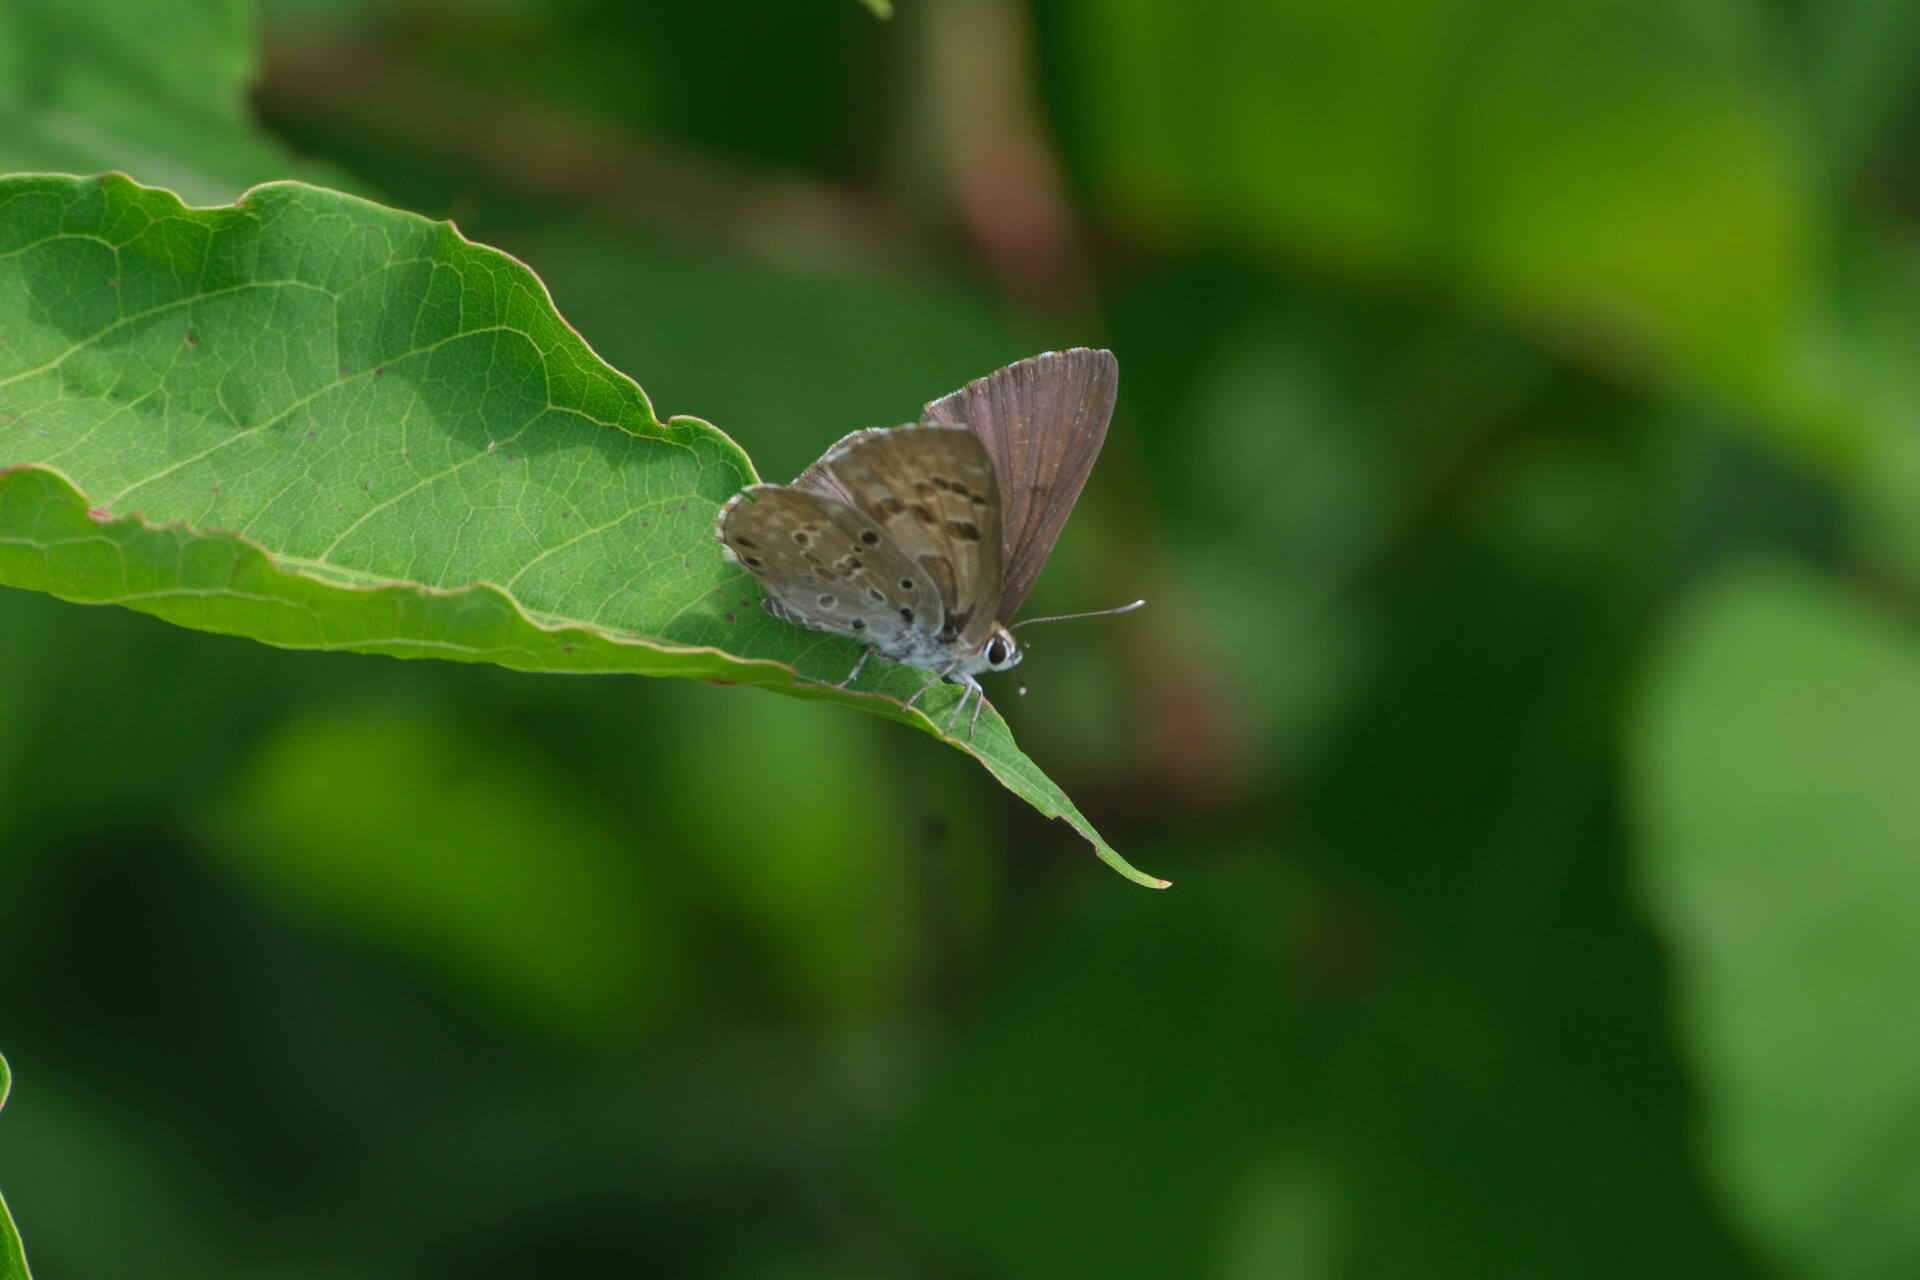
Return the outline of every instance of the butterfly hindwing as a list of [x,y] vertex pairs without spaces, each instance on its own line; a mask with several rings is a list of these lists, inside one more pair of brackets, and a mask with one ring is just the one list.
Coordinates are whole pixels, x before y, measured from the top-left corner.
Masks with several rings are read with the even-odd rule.
[[868,516],[832,497],[787,486],[757,485],[732,498],[722,509],[716,523],[717,534],[731,557],[767,585],[778,605],[772,610],[788,621],[864,640],[886,653],[916,650],[941,626],[942,603],[932,584]]
[[926,406],[923,421],[965,425],[980,439],[996,467],[1002,498],[1003,576],[995,606],[1000,620],[1009,621],[1035,582],[1092,468],[1104,440],[1117,393],[1117,363],[1110,351],[1077,348],[1063,352],[1049,352],[1012,364]]
[[998,620],[1002,551],[999,486],[992,459],[973,432],[959,427],[917,425],[855,433],[841,441],[818,464],[937,590],[946,610],[941,635],[965,653],[979,647]]

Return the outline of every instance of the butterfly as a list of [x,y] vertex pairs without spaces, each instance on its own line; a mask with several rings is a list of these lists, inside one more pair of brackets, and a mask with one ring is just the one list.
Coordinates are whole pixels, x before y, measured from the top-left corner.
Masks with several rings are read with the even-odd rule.
[[722,506],[714,528],[726,555],[761,580],[772,594],[761,602],[769,613],[790,623],[860,639],[869,646],[839,687],[849,687],[873,655],[933,673],[905,703],[909,708],[933,685],[947,679],[964,687],[945,728],[950,733],[971,698],[970,741],[986,696],[976,676],[1015,667],[1024,657],[1010,622],[1044,565],[1103,444],[1117,392],[1117,363],[1110,351],[1077,348],[1018,361],[926,405],[918,424],[856,431],[840,439],[790,485],[754,485]]

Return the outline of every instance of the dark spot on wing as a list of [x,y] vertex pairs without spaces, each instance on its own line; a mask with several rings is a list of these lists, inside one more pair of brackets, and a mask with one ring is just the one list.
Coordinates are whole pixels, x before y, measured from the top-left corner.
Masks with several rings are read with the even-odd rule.
[[949,520],[947,524],[948,531],[954,537],[960,540],[978,542],[981,537],[978,527],[970,521]]
[[914,503],[910,509],[913,515],[920,523],[930,526],[935,523],[936,518],[928,507],[919,503]]
[[879,540],[877,532],[871,530],[861,533],[861,541],[868,546],[876,546]]
[[905,509],[905,504],[898,498],[890,495],[881,501],[880,506],[887,515],[896,515]]
[[758,545],[744,537],[737,536],[734,540],[734,545],[739,548],[746,549],[753,549]]
[[909,578],[904,578],[900,580],[900,588],[906,591],[910,591],[914,589],[914,581]]
[[915,616],[911,608],[902,606],[898,611],[903,621],[910,624],[914,621]]
[[821,594],[817,599],[818,605],[823,608],[831,608],[837,605],[838,602],[835,596],[828,594]]
[[861,619],[854,619],[851,623],[852,629],[859,631],[864,631],[867,625],[865,621]]
[[763,562],[756,557],[749,556],[743,558],[743,562],[749,569],[758,570],[763,567]]

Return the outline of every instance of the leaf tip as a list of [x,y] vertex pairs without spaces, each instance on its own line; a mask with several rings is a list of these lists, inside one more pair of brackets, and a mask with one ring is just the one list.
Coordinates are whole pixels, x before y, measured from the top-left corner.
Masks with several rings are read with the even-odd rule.
[[1130,864],[1116,852],[1101,844],[1096,846],[1097,856],[1129,881],[1147,888],[1158,890],[1171,888],[1172,882],[1141,871]]

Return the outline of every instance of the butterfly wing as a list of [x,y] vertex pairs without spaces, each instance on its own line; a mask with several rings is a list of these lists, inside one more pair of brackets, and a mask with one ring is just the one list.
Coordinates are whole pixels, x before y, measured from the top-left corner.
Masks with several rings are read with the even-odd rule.
[[995,612],[1000,594],[1002,555],[1000,491],[993,463],[981,441],[970,431],[949,426],[913,425],[855,433],[843,439],[815,465],[825,473],[815,484],[830,480],[919,570],[938,592],[945,610],[940,636],[968,654],[985,642],[999,618]]
[[793,488],[817,492],[854,506],[852,497],[833,476],[827,465],[829,458],[841,452],[855,440],[868,434],[868,430],[860,430],[849,433],[838,440],[792,482]]
[[1049,352],[1012,364],[926,406],[923,421],[964,425],[981,439],[995,466],[1001,487],[1004,571],[997,603],[998,620],[1009,621],[1035,582],[1088,476],[1103,443],[1117,394],[1117,362],[1110,351],[1077,348],[1063,352]]
[[943,605],[932,583],[880,530],[874,521],[851,506],[823,494],[783,486],[757,484],[736,495],[721,508],[715,529],[729,556],[760,579],[774,595],[769,610],[788,621],[865,640],[891,656],[916,650],[940,627]]

